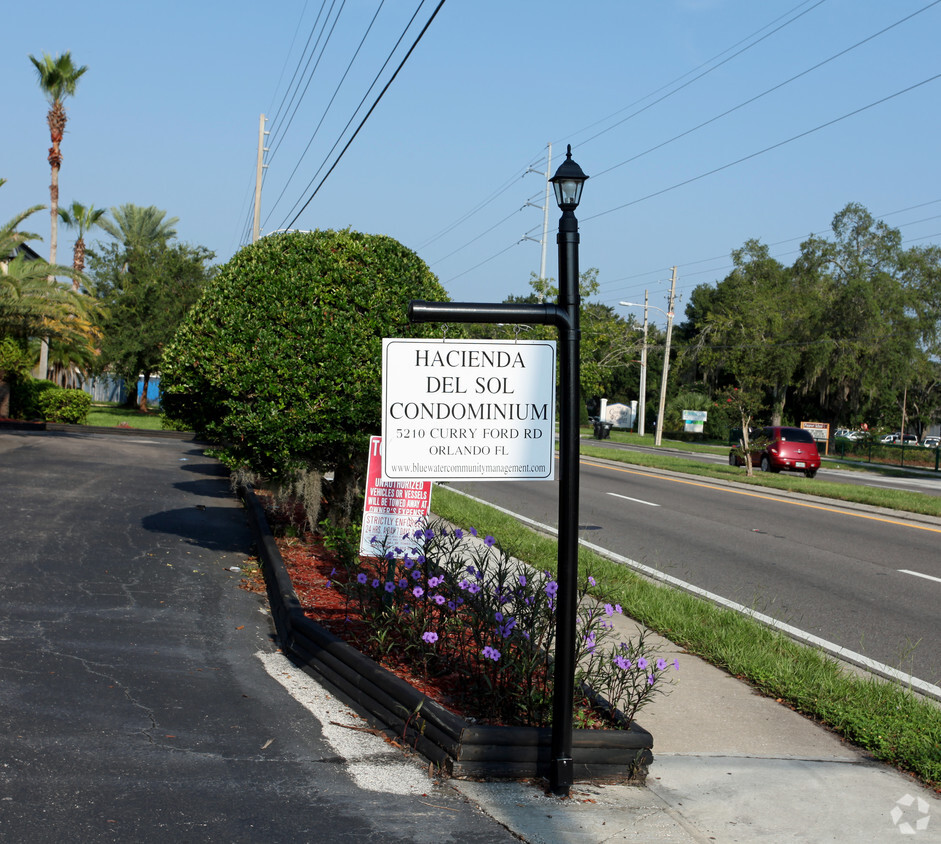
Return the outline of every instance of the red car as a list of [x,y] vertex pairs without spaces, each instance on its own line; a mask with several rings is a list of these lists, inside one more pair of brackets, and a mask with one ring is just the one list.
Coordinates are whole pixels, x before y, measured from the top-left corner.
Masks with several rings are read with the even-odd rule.
[[[778,472],[782,470],[803,472],[808,478],[813,478],[820,466],[821,461],[816,442],[809,431],[799,428],[779,426],[771,426],[752,432],[751,438],[762,438],[766,443],[760,449],[751,451],[751,464],[766,472]],[[730,465],[742,466],[742,459],[733,449],[729,456]]]

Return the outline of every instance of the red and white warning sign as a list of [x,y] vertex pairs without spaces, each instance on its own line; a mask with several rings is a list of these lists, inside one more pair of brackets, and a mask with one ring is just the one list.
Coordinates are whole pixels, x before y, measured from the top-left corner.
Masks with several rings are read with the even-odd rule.
[[370,443],[360,549],[360,554],[374,556],[397,546],[403,547],[403,535],[413,532],[429,513],[432,485],[430,481],[382,480],[382,436],[372,436]]

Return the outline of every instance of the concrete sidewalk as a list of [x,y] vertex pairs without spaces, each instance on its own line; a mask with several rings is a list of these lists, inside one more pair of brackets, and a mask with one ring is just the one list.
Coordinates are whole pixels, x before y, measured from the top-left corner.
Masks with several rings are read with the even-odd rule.
[[758,695],[745,683],[651,634],[650,643],[657,642],[665,657],[679,659],[680,669],[670,692],[653,700],[638,716],[638,722],[654,735],[654,757],[646,788],[577,783],[568,799],[558,799],[526,784],[456,782],[454,786],[530,844],[625,842],[875,842],[941,842],[941,797],[895,769],[882,764],[815,723],[771,699]]

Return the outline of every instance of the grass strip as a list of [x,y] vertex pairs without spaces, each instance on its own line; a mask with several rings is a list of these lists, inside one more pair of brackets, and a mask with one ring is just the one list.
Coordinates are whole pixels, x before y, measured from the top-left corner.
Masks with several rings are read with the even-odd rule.
[[115,427],[123,424],[129,427],[147,430],[161,430],[161,421],[162,417],[160,413],[143,413],[139,411],[121,406],[105,406],[93,405],[88,414],[86,424],[90,426]]
[[745,475],[743,468],[726,465],[712,465],[674,456],[617,450],[588,445],[582,442],[580,448],[581,457],[592,457],[631,465],[642,466],[731,481],[747,485],[801,493],[843,501],[937,517],[941,517],[941,497],[930,496],[915,492],[822,481],[818,478],[809,479],[802,476],[757,472],[750,478]]
[[[590,571],[599,582],[595,595],[602,601],[621,604],[626,614],[690,652],[752,684],[755,688],[819,722],[871,753],[875,758],[916,776],[930,787],[941,791],[941,707],[901,686],[876,677],[850,672],[823,652],[797,642],[751,618],[676,589],[649,580],[585,548],[579,548],[579,570]],[[509,515],[436,484],[433,494],[432,511],[445,520],[495,536],[502,548],[532,566],[555,573],[557,566],[557,540],[536,532]]]

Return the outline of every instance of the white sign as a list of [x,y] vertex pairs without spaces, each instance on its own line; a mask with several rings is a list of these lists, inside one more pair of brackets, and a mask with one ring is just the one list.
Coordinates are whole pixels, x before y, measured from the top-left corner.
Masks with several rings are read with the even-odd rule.
[[603,420],[610,423],[616,428],[629,429],[634,426],[634,408],[630,406],[620,403],[616,403],[607,405],[602,416]]
[[554,479],[555,371],[555,341],[493,341],[388,339],[383,340],[382,396],[383,478],[391,480],[407,479],[452,480],[550,480]]
[[382,451],[382,437],[372,436],[370,440],[370,446],[359,554],[366,556],[378,556],[402,544],[403,536],[413,532],[429,513],[432,483],[420,481],[385,482],[381,477]]

